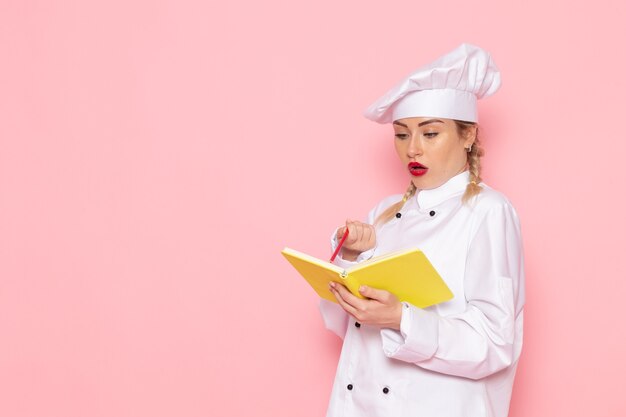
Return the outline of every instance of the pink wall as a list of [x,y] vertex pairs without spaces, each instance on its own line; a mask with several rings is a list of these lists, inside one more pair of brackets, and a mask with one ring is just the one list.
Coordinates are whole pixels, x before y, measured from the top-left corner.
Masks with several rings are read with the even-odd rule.
[[45,1],[1,0],[0,13],[0,416],[319,416],[324,414],[341,344],[321,326],[315,295],[278,254],[285,245],[326,257],[329,232],[347,216],[362,217],[382,196],[402,190],[407,181],[392,149],[389,126],[377,126],[359,115],[364,108],[407,72],[466,41],[491,51],[503,74],[503,88],[482,104],[486,181],[510,196],[522,218],[528,271],[525,346],[514,393],[511,416],[622,416],[626,409],[624,385],[626,341],[623,300],[626,289],[624,172],[625,2],[617,0],[577,1],[388,2],[340,1],[297,2],[274,0],[242,3],[194,1]]

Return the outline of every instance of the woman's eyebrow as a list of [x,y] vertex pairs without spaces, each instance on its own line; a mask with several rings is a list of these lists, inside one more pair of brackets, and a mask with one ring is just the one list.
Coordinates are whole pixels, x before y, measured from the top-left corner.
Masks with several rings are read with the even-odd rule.
[[443,123],[445,123],[444,122],[438,119],[431,119],[426,121],[425,121],[418,124],[418,127],[420,127],[424,125],[436,122]]
[[[431,120],[427,120],[418,124],[418,127],[420,127],[424,125],[436,122],[443,123],[445,123],[444,122],[438,119],[429,119]],[[397,121],[394,121],[393,124],[399,125],[404,127],[407,128],[409,127],[407,125]]]
[[393,123],[391,124],[398,125],[402,126],[406,128],[407,128],[409,127],[405,124],[401,123],[397,121],[393,121]]

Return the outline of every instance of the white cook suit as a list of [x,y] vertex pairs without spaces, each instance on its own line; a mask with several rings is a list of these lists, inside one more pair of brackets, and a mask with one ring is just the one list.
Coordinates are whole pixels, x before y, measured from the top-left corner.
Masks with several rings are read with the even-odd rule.
[[[424,309],[403,302],[400,331],[359,324],[336,303],[321,299],[320,308],[326,326],[344,340],[326,417],[488,417],[507,417],[516,368],[521,351],[523,330],[524,280],[523,252],[518,216],[507,198],[483,183],[481,192],[471,203],[463,204],[461,199],[470,177],[466,170],[436,189],[422,190],[407,201],[397,217],[376,228],[376,247],[360,255],[356,262],[396,250],[417,247],[423,251],[455,295],[452,300]],[[367,222],[371,224],[388,207],[401,199],[402,195],[386,197],[369,214]],[[346,267],[356,264],[337,257],[334,264]],[[338,244],[333,237],[333,249]]]

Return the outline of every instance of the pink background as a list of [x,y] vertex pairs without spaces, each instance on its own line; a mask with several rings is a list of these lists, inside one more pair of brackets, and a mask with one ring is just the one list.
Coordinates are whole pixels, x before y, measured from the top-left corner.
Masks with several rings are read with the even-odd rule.
[[385,195],[402,191],[408,181],[392,149],[390,128],[367,121],[360,112],[402,76],[466,41],[490,50],[503,74],[503,88],[479,107],[486,150],[484,180],[507,194],[521,214],[527,262],[527,293],[525,346],[515,386],[511,416],[621,416],[625,413],[626,329],[624,322],[626,204],[622,196],[624,187],[625,5],[624,1],[429,2],[301,1],[229,2],[177,1],[0,1],[0,416],[321,416],[325,411],[341,343],[323,328],[317,309],[317,297],[278,254],[283,245],[327,257],[329,234],[346,216],[360,218]]

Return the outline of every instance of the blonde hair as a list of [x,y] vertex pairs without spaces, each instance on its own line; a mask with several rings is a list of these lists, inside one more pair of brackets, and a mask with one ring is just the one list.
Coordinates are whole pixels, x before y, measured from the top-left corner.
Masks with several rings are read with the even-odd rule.
[[[467,135],[474,126],[476,129],[476,134],[475,139],[467,156],[467,162],[470,182],[467,184],[465,192],[462,198],[462,203],[466,204],[474,197],[480,193],[482,189],[479,184],[483,181],[480,175],[481,168],[480,163],[480,158],[484,155],[484,151],[481,146],[478,133],[478,128],[477,123],[454,120],[459,136],[463,137]],[[400,211],[408,199],[415,195],[416,189],[414,184],[411,181],[401,200],[387,208],[384,212],[379,215],[373,225],[383,224],[389,221]]]

